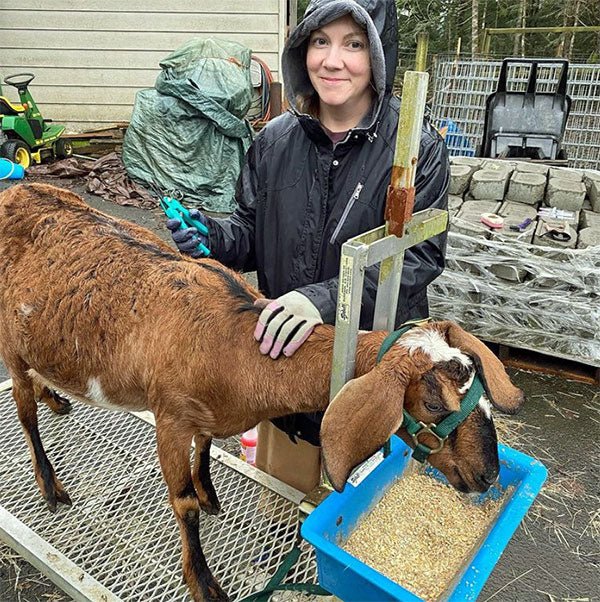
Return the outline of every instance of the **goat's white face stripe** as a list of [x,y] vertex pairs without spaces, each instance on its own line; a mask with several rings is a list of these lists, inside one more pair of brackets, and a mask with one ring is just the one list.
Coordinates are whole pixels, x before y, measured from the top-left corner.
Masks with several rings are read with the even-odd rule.
[[[479,400],[478,404],[484,415],[488,420],[492,419],[491,405],[485,393],[483,393]],[[459,391],[460,394],[463,395],[469,390],[474,380],[476,374],[474,370],[468,380]]]
[[484,393],[481,397],[478,404],[479,407],[483,412],[485,416],[488,420],[492,420],[492,412],[491,405],[488,399]]
[[472,363],[469,357],[457,348],[450,347],[441,335],[436,330],[424,330],[420,329],[411,331],[405,335],[397,343],[406,348],[411,353],[418,349],[420,349],[429,355],[433,362],[449,361],[453,359],[457,359],[466,367],[471,367]]
[[[458,348],[450,347],[444,339],[437,331],[431,330],[415,330],[408,333],[401,338],[398,343],[407,349],[411,353],[418,349],[428,354],[431,358],[433,362],[457,360],[468,368],[472,368],[472,360]],[[479,400],[478,405],[484,415],[488,420],[492,420],[491,404],[484,393]],[[461,395],[465,394],[471,386],[475,377],[474,369],[468,380],[459,391]]]

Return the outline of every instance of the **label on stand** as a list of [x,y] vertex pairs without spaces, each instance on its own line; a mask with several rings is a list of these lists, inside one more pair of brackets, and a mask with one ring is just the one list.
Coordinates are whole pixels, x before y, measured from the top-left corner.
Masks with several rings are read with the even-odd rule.
[[348,479],[348,483],[355,487],[356,487],[379,465],[384,459],[383,450],[380,450],[360,465],[352,474]]

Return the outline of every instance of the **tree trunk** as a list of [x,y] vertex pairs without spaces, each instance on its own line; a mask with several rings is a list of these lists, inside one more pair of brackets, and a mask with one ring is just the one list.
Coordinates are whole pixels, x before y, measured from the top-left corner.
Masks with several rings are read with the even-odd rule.
[[484,30],[487,26],[487,18],[488,0],[485,0],[484,5],[483,12],[481,20],[481,26]]
[[[581,0],[576,0],[574,9],[572,25],[577,26],[579,20],[579,16],[581,5]],[[574,47],[575,37],[575,33],[573,32],[570,37],[568,51],[568,57],[570,61],[572,58]]]
[[479,51],[478,45],[479,33],[478,19],[479,5],[479,0],[471,0],[472,6],[471,33],[471,53],[473,57],[477,55]]
[[[514,39],[513,54],[515,56],[519,55],[524,56],[525,52],[525,38],[524,34],[516,34]],[[520,0],[519,4],[518,27],[525,27],[526,25],[527,0]]]
[[[557,55],[562,57],[567,58],[569,48],[571,43],[572,33],[568,32],[564,32],[561,36],[561,40],[559,44]],[[576,0],[565,0],[563,15],[563,27],[566,27],[572,24],[572,16],[574,12],[574,7]]]

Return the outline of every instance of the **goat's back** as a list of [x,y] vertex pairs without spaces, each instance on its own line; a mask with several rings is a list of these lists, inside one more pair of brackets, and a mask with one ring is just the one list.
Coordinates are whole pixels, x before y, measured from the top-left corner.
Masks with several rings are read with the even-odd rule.
[[[22,365],[35,370],[51,383],[70,384],[66,390],[78,395],[87,389],[90,378],[120,372],[133,381],[148,378],[148,369],[167,371],[187,350],[181,349],[183,332],[200,340],[207,330],[218,327],[224,307],[223,298],[234,281],[251,304],[253,294],[228,270],[208,260],[201,264],[184,258],[151,232],[134,224],[113,218],[91,208],[75,194],[51,185],[16,185],[0,195],[0,352],[10,370]],[[147,356],[152,354],[161,361],[149,362]]]

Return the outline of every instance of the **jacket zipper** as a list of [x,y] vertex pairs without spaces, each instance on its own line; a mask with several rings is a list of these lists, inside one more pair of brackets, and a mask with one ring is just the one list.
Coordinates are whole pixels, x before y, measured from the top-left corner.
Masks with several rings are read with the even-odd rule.
[[363,188],[363,183],[359,181],[346,206],[340,219],[330,239],[330,244],[334,244],[338,235],[346,220],[348,215],[352,208],[354,204],[358,199]]

